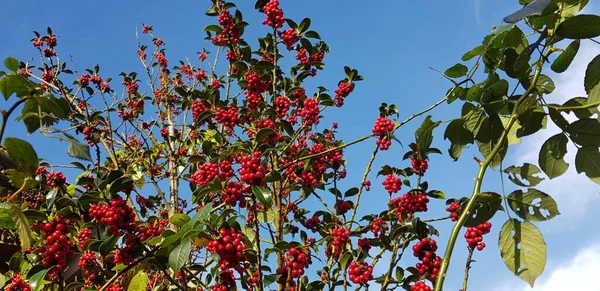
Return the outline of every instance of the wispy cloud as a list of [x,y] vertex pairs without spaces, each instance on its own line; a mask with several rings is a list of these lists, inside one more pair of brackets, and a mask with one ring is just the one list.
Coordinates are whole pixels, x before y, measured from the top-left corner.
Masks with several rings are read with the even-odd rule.
[[476,21],[479,24],[481,24],[481,0],[471,0],[473,4],[474,13]]

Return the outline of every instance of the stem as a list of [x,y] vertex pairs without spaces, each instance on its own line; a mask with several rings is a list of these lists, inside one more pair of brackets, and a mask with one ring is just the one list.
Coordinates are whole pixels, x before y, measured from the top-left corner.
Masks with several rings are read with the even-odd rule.
[[508,137],[510,131],[518,117],[518,109],[520,105],[534,90],[538,79],[541,73],[544,61],[552,51],[550,50],[542,56],[541,56],[537,63],[536,69],[531,84],[524,94],[519,99],[517,103],[514,107],[509,120],[502,135],[490,153],[483,162],[480,162],[480,166],[475,181],[474,189],[470,199],[459,217],[458,221],[453,227],[440,268],[438,278],[436,281],[434,291],[441,291],[442,289],[457,238],[461,229],[474,207],[481,190],[482,182],[487,169],[492,161],[503,147],[505,141]]
[[349,221],[354,221],[355,215],[356,215],[360,200],[361,195],[363,191],[366,180],[371,170],[372,165],[375,159],[378,152],[379,148],[380,147],[376,146],[375,150],[374,150],[364,173],[360,186],[359,191],[355,200],[354,206],[353,209],[352,214]]
[[467,291],[468,280],[469,276],[469,272],[471,267],[471,263],[475,261],[472,260],[473,252],[474,254],[474,249],[469,249],[469,252],[466,263],[465,272],[464,278],[462,291]]
[[27,100],[32,97],[25,97],[21,99],[20,99],[13,104],[9,109],[8,111],[0,110],[0,112],[2,116],[2,123],[0,126],[0,143],[3,139],[4,134],[6,127],[6,125],[10,116],[18,106],[27,101]]

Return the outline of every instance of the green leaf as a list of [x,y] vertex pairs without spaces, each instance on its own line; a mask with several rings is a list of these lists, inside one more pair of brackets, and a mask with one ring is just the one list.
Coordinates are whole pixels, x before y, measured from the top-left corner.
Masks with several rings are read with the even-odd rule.
[[120,237],[116,236],[112,236],[110,237],[104,241],[101,242],[98,250],[101,255],[104,256],[108,255],[111,251],[113,251],[115,245],[118,241]]
[[[597,55],[587,66],[585,75],[584,80],[584,88],[588,94],[592,95],[592,93],[598,94],[597,90],[600,85],[600,55]],[[597,99],[596,98],[600,99],[600,97],[594,96],[594,98],[590,95],[590,99]]]
[[79,159],[88,161],[92,161],[90,151],[90,147],[86,144],[84,144],[80,142],[74,137],[68,134],[64,133],[65,137],[65,140],[69,142],[70,146],[67,150],[67,154],[72,157]]
[[130,291],[146,291],[149,281],[148,274],[144,271],[139,271],[132,279],[129,285],[127,290]]
[[521,222],[515,219],[509,219],[502,227],[500,234],[498,243],[502,258],[505,264],[511,272],[523,280],[527,282],[533,287],[536,279],[543,273],[546,262],[546,244],[542,235],[535,225],[529,222]]
[[580,46],[580,40],[574,40],[554,61],[551,66],[552,70],[557,73],[562,73],[566,71],[571,64],[579,50]]
[[6,277],[2,274],[0,274],[0,288],[3,288],[5,286],[6,282]]
[[185,264],[189,260],[189,256],[191,252],[192,245],[190,241],[185,241],[179,245],[169,254],[168,263],[171,268],[174,272],[178,272]]
[[444,74],[445,75],[448,77],[453,78],[459,78],[464,76],[467,75],[468,71],[468,69],[465,65],[461,64],[457,64],[453,66],[445,71]]
[[45,269],[38,272],[29,278],[29,285],[32,291],[38,291],[43,289],[44,287],[43,281],[50,269]]
[[594,15],[584,14],[580,14],[567,19],[560,24],[555,31],[555,35],[565,38],[574,39],[583,39],[594,38],[600,35],[600,16]]
[[528,189],[528,191],[524,193],[521,189],[513,192],[506,197],[510,208],[521,218],[528,221],[546,221],[560,215],[557,204],[553,198],[549,195],[536,189]]
[[539,75],[539,76],[536,83],[536,87],[537,91],[542,93],[544,94],[548,94],[552,93],[555,89],[555,84],[553,80],[549,77],[545,75],[541,74],[543,75]]
[[468,61],[477,56],[480,56],[484,51],[484,49],[483,45],[479,45],[463,55],[461,59],[463,61]]
[[568,126],[567,131],[570,135],[571,139],[576,143],[583,146],[600,146],[600,124],[597,119],[580,119],[573,123]]
[[434,122],[431,120],[431,116],[427,116],[423,122],[420,128],[415,132],[417,143],[421,149],[426,151],[430,147],[433,140],[433,131],[438,125],[439,127],[440,122]]
[[27,142],[23,140],[11,137],[7,137],[4,142],[4,146],[6,149],[8,154],[18,165],[20,169],[31,176],[33,176],[38,165],[38,158],[37,154],[31,145]]
[[428,192],[427,191],[427,196],[431,197],[435,199],[446,199],[446,197],[445,193],[439,190],[432,190]]
[[4,96],[5,100],[6,100],[14,94],[15,94],[19,97],[22,97],[26,95],[30,95],[34,92],[34,87],[33,83],[29,80],[15,73],[11,73],[3,77],[5,78],[0,79],[0,93]]
[[575,159],[575,163],[576,169],[578,173],[585,173],[587,177],[596,183],[600,184],[600,152],[598,146],[584,146],[586,147],[579,148]]
[[273,129],[269,128],[262,128],[256,133],[255,137],[255,141],[260,144],[264,141],[263,140],[276,133]]
[[[353,256],[351,252],[344,252],[344,253],[340,259],[340,261],[339,259],[341,269],[346,270],[347,267],[353,259]],[[342,247],[343,249],[343,246]]]
[[[539,184],[539,183],[545,179],[535,176],[536,175],[542,172],[540,170],[537,166],[528,163],[524,163],[524,165],[519,167],[513,166],[508,167],[502,172],[509,174],[509,180],[519,186],[524,187],[533,187]],[[530,184],[525,184],[521,179],[526,180]],[[517,177],[520,176],[521,178]]]
[[188,215],[181,213],[177,213],[169,217],[169,222],[179,227],[181,227],[191,220],[191,219]]
[[27,219],[20,207],[15,205],[11,205],[11,214],[20,240],[21,248],[23,251],[30,247],[33,240],[33,236]]
[[0,228],[9,229],[15,229],[15,225],[13,220],[12,217],[11,210],[11,206],[8,204],[4,203],[0,203]]
[[271,207],[272,199],[272,194],[270,190],[259,186],[253,185],[252,187],[252,191],[259,201],[261,203],[267,206],[267,207]]
[[496,193],[490,192],[483,192],[478,194],[477,202],[475,207],[472,211],[473,215],[468,216],[467,220],[465,222],[464,226],[469,227],[473,227],[490,220],[501,207],[502,200],[502,196]]
[[494,168],[500,165],[500,162],[505,158],[507,146],[508,144],[506,140],[498,152],[494,157],[489,157],[491,154],[494,147],[500,142],[500,138],[505,129],[501,119],[497,115],[493,115],[488,119],[486,119],[482,122],[481,127],[476,137],[476,142],[479,148],[480,153],[486,158],[492,158],[490,165],[490,167]]
[[[576,97],[569,100],[562,105],[565,106],[584,106],[588,104],[596,103],[600,102],[600,94],[598,96],[598,101],[593,102],[589,99],[584,97]],[[579,119],[583,119],[588,118],[595,114],[600,114],[600,112],[597,107],[589,107],[591,108],[572,110],[572,111]],[[600,90],[600,84],[596,85]],[[570,110],[566,112],[572,112]]]
[[469,144],[474,144],[474,138],[473,133],[465,128],[466,121],[463,119],[456,119],[452,121],[447,127],[444,134],[444,139],[450,140],[451,144],[449,151],[450,156],[455,160],[458,160],[463,149]]
[[542,170],[551,180],[562,175],[566,172],[570,165],[564,161],[564,157],[567,152],[567,147],[568,139],[565,135],[561,133],[553,136],[548,139],[542,146],[540,150],[538,162]]
[[16,72],[18,69],[19,71],[19,61],[16,59],[12,57],[8,57],[4,60],[4,64],[6,68],[14,72]]

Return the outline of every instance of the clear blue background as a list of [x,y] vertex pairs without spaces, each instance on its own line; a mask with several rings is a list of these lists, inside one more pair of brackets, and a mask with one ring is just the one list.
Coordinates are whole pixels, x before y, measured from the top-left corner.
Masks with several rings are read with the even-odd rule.
[[[483,1],[479,0],[447,1],[438,0],[430,1],[284,1],[280,3],[287,17],[299,21],[306,16],[312,19],[311,28],[317,30],[331,48],[331,53],[325,57],[326,70],[319,73],[308,92],[314,92],[316,85],[323,85],[333,90],[343,76],[343,66],[355,67],[366,79],[358,84],[342,109],[329,110],[323,126],[329,126],[332,120],[340,123],[339,138],[349,141],[369,133],[381,102],[398,104],[402,120],[441,99],[452,84],[427,67],[433,67],[442,71],[458,62],[463,53],[478,45],[494,26],[500,25],[503,17],[519,8],[518,1]],[[37,54],[29,42],[33,29],[42,32],[50,25],[58,36],[58,50],[64,58],[69,53],[79,71],[100,64],[102,77],[114,77],[113,88],[120,90],[118,72],[142,71],[136,55],[135,28],[144,23],[154,25],[155,34],[165,40],[170,66],[180,59],[196,60],[196,52],[212,46],[204,40],[203,27],[217,20],[204,15],[211,1],[174,1],[169,4],[164,1],[35,1],[7,1],[2,4],[0,39],[0,60],[12,55],[20,60],[37,59]],[[549,256],[547,274],[541,280],[547,279],[552,269],[569,261],[577,250],[598,242],[597,228],[584,222],[590,218],[584,210],[598,206],[598,186],[582,182],[585,178],[572,174],[560,183],[583,183],[587,186],[582,191],[596,191],[583,206],[575,203],[571,212],[584,215],[575,220],[561,217],[540,227],[546,234]],[[443,190],[449,197],[469,196],[476,172],[473,149],[464,152],[460,162],[452,162],[446,153],[449,142],[442,139],[443,127],[436,130],[434,145],[444,151],[444,157],[432,156],[427,176],[431,188]],[[520,290],[523,284],[504,267],[496,246],[497,233],[507,215],[499,212],[494,220],[492,233],[486,237],[489,247],[483,252],[477,253],[469,290],[486,290],[511,285]],[[39,155],[52,162],[66,164],[64,154],[67,144],[36,135],[25,137],[23,124],[10,122],[6,136],[24,137],[36,145]],[[342,187],[357,187],[374,144],[372,140],[349,148],[345,154],[348,160],[348,177]],[[404,168],[410,164],[401,160],[407,144],[413,141],[413,131],[421,123],[419,118],[397,133],[405,148],[396,143],[388,152],[379,156],[375,170],[385,163]],[[244,39],[251,41],[269,30],[260,23],[264,16],[253,9],[254,1],[244,0],[237,3],[250,25]],[[460,290],[466,254],[464,240],[460,237],[447,280],[447,290]],[[384,208],[388,197],[381,186],[381,179],[372,174],[373,189],[364,195],[365,212]],[[453,104],[433,110],[434,120],[448,120],[460,114],[460,108]],[[482,189],[501,192],[498,172],[490,171]],[[444,201],[430,202],[430,218],[445,216]],[[451,226],[449,221],[437,224],[441,234],[439,244],[444,246]],[[528,149],[520,149],[509,154],[509,161],[520,161],[519,155]],[[408,252],[402,261],[401,266],[413,265],[416,261]],[[577,199],[577,193],[563,193],[563,201]],[[597,46],[591,46],[592,56],[598,53]],[[2,100],[2,109],[10,105]],[[512,191],[511,185],[507,184],[507,191]]]

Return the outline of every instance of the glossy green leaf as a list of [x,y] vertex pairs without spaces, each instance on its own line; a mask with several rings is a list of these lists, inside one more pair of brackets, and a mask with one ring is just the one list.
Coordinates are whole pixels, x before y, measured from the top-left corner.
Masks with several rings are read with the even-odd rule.
[[600,152],[598,146],[584,146],[586,147],[579,148],[576,156],[575,163],[576,169],[578,173],[585,173],[587,177],[596,183],[600,184]]
[[588,65],[586,69],[584,80],[584,87],[586,91],[591,96],[589,96],[591,103],[597,102],[597,99],[600,99],[598,90],[600,90],[600,55],[597,55]]
[[99,253],[103,256],[107,255],[114,250],[115,245],[118,241],[120,237],[116,236],[110,236],[109,238],[104,241],[101,242],[98,249]]
[[27,249],[32,245],[33,237],[29,223],[21,208],[15,205],[11,205],[11,214],[19,237],[21,248],[23,251]]
[[169,266],[174,272],[178,272],[185,264],[189,260],[189,256],[191,252],[192,245],[190,241],[185,241],[173,249],[169,255],[168,262]]
[[567,131],[574,142],[580,145],[585,146],[600,146],[600,124],[597,119],[581,119],[576,121],[568,126]]
[[270,190],[259,186],[253,185],[252,187],[252,191],[253,193],[257,198],[259,202],[267,206],[268,207],[270,207],[272,202],[272,194]]
[[423,122],[421,126],[415,133],[417,143],[421,149],[426,150],[430,147],[433,140],[433,131],[438,125],[439,127],[440,122],[434,122],[431,120],[431,116],[427,116]]
[[469,227],[473,227],[490,220],[496,213],[501,207],[502,200],[502,196],[496,193],[490,192],[483,192],[479,193],[475,208],[472,211],[473,215],[468,216],[467,220],[465,222],[464,226]]
[[558,26],[555,31],[556,35],[564,38],[575,39],[583,39],[594,38],[600,35],[600,16],[594,15],[584,14],[580,14],[567,19]]
[[32,291],[38,291],[43,289],[44,287],[44,279],[49,271],[51,269],[45,269],[38,272],[29,278],[29,285]]
[[37,154],[33,148],[32,145],[25,141],[17,138],[9,137],[4,140],[4,146],[8,154],[17,164],[21,170],[28,174],[32,176],[37,168],[38,164],[38,158]]
[[535,225],[527,221],[521,222],[515,219],[509,219],[502,227],[499,238],[498,243],[502,258],[505,264],[511,272],[523,280],[527,282],[532,288],[536,280],[543,272],[546,264],[546,244],[542,235]]
[[428,197],[431,197],[435,199],[446,199],[446,197],[445,193],[439,190],[432,190],[426,193]]
[[531,188],[526,192],[519,190],[513,192],[506,197],[510,208],[521,218],[528,221],[546,221],[560,215],[556,201],[549,195],[536,189]]
[[146,291],[149,281],[148,275],[144,270],[140,271],[134,276],[129,284],[127,291]]
[[554,61],[551,66],[552,70],[557,73],[562,73],[566,71],[571,64],[579,50],[580,46],[580,40],[574,40]]
[[563,133],[552,136],[542,145],[539,155],[538,163],[540,167],[545,174],[551,179],[558,177],[565,173],[569,167],[569,164],[564,161],[564,157],[567,152],[567,147],[568,139]]

